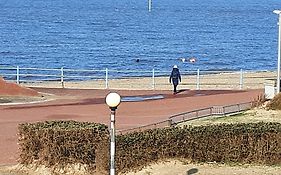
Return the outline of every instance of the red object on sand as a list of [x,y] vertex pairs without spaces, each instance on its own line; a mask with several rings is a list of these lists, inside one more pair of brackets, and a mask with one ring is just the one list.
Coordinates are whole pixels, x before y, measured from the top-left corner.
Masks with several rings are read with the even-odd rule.
[[13,83],[6,82],[1,76],[0,78],[0,95],[5,96],[38,96],[39,94],[38,92],[32,89],[20,86],[20,85]]

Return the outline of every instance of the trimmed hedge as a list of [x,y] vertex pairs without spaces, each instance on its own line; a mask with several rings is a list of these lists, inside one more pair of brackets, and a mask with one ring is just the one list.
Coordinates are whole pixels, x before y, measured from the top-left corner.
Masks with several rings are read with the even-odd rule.
[[108,171],[108,161],[109,157],[108,153],[109,143],[109,134],[107,125],[86,122],[66,121],[47,121],[45,122],[40,122],[32,124],[27,123],[19,125],[19,144],[21,153],[20,156],[20,163],[25,164],[29,164],[44,165],[48,167],[56,167],[60,168],[70,164],[80,164],[87,165],[89,170],[94,171],[99,171],[103,172]]
[[139,133],[137,132],[125,135],[118,136],[117,141],[117,165],[118,171],[125,172],[133,169],[137,170],[151,163],[162,159],[177,158],[184,158],[196,162],[216,162],[225,163],[230,162],[243,163],[274,164],[281,164],[281,123],[252,123],[246,124],[242,124],[227,124],[204,126],[195,127],[173,128],[150,130]]
[[[149,130],[142,132],[137,132],[116,136],[116,166],[117,172],[124,172],[133,170],[137,170],[149,164],[162,159],[179,158],[187,159],[194,162],[245,163],[249,163],[275,165],[281,165],[281,123],[243,123],[241,124],[227,124],[203,126],[178,128],[180,127]],[[100,173],[101,172],[108,173],[109,167],[109,137],[108,128],[104,125],[92,123],[87,123],[71,121],[56,121],[31,124],[23,124],[19,125],[19,141],[21,152],[20,159],[20,163],[29,164],[45,165],[49,167],[60,165],[62,167],[68,164],[86,164],[90,169]]]

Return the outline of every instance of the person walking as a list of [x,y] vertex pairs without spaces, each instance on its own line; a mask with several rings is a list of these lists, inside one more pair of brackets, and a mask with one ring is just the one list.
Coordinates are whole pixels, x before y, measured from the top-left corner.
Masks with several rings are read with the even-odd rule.
[[177,86],[179,83],[180,81],[181,83],[181,76],[178,68],[176,64],[175,66],[174,64],[173,69],[170,76],[169,80],[170,84],[172,82],[174,87],[173,91],[175,95],[177,93],[177,89],[176,91]]

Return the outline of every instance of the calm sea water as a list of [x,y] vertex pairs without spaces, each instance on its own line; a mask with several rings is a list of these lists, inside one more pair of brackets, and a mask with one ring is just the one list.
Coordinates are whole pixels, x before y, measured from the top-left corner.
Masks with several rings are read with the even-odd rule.
[[[0,0],[0,65],[27,67],[57,68],[61,67],[72,68],[99,69],[150,70],[154,68],[158,70],[170,70],[175,63],[183,70],[194,70],[198,68],[204,70],[238,70],[242,69],[259,70],[275,70],[277,62],[278,16],[271,12],[276,9],[281,9],[281,0],[153,0],[152,11],[148,12],[147,0]],[[195,57],[199,60],[195,63],[182,63],[177,59],[181,57]],[[141,62],[135,62],[138,58]]]

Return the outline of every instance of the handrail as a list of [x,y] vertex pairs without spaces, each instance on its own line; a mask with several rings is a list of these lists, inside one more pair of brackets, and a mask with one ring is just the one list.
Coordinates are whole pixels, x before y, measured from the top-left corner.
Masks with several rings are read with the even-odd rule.
[[103,69],[100,70],[96,69],[69,69],[65,68],[64,71],[79,72],[104,72],[107,70]]
[[[147,81],[140,81],[137,83],[132,83],[138,86],[141,83],[147,83],[146,87],[150,87],[150,89],[163,89],[161,86],[169,87],[169,82],[161,79],[163,77],[167,79],[170,75],[170,71],[164,70],[154,70],[156,69],[148,70],[113,70],[105,68],[106,69],[72,69],[61,67],[63,68],[46,68],[22,67],[0,66],[0,73],[6,80],[20,83],[24,83],[33,80],[33,82],[40,81],[48,81],[45,77],[57,77],[59,82],[61,82],[62,88],[67,87],[67,82],[89,80],[104,80],[104,85],[100,87],[100,81],[98,88],[111,88],[112,84],[109,80],[135,79],[148,78]],[[265,79],[274,78],[275,75],[271,72],[263,70],[257,72],[268,72],[267,76],[261,75],[254,76],[254,75],[247,70],[233,71],[204,70],[198,70],[181,71],[182,77],[182,81],[180,85],[190,89],[202,89],[202,87],[219,89],[221,87],[231,89],[241,89],[255,87],[261,88]],[[124,85],[118,85],[118,88],[130,88],[125,80],[123,81]],[[247,81],[250,79],[258,80],[254,82]],[[230,79],[228,75],[232,76],[231,81],[227,81]],[[95,86],[95,83],[91,84]],[[250,73],[248,76],[247,73]]]
[[20,76],[28,76],[26,77],[30,76],[31,78],[31,76],[36,77],[60,77],[60,76],[58,73],[57,75],[55,74],[50,75],[52,74],[17,74]]
[[109,72],[116,72],[129,73],[151,73],[151,71],[141,70],[112,70],[108,69]]
[[[59,71],[62,69],[48,68],[33,68],[35,67],[29,68],[24,67],[22,68],[18,68],[21,70],[35,70],[48,71]],[[17,69],[16,67],[15,69]]]
[[143,131],[149,129],[155,129],[160,128],[160,127],[158,127],[156,126],[161,124],[165,123],[163,124],[167,123],[167,124],[165,127],[165,125],[162,127],[161,128],[166,127],[169,127],[171,126],[171,121],[172,120],[168,119],[166,120],[165,120],[158,122],[145,125],[140,126],[127,129],[122,130],[118,130],[117,133],[120,134],[126,133],[134,131]]
[[170,116],[169,119],[170,119],[183,115],[190,113],[197,112],[197,111],[201,111],[212,108],[213,107],[205,107],[207,108],[202,108],[195,110],[190,111],[177,114]]
[[[242,103],[238,103],[229,105],[221,106],[215,106],[204,108],[199,109],[181,113],[170,116],[167,120],[165,120],[158,122],[150,124],[140,126],[132,128],[122,130],[118,130],[117,133],[122,134],[137,131],[144,131],[148,129],[152,129],[168,127],[172,127],[179,123],[181,123],[187,121],[215,115],[221,115],[223,116],[240,112],[244,111],[251,108],[253,102],[244,102]],[[235,107],[233,106],[237,106],[239,107],[231,111],[225,111],[225,108],[231,107]],[[184,115],[190,114],[194,113],[195,113],[195,117],[188,118],[184,118]],[[200,112],[208,110],[211,112],[209,113],[204,113],[200,115]],[[242,105],[250,105],[246,108],[241,108]],[[161,123],[167,123],[167,125],[162,126]],[[173,120],[176,118],[180,118],[180,120]],[[216,112],[216,111],[220,111],[221,112]],[[159,126],[159,127],[156,126],[160,125]]]

